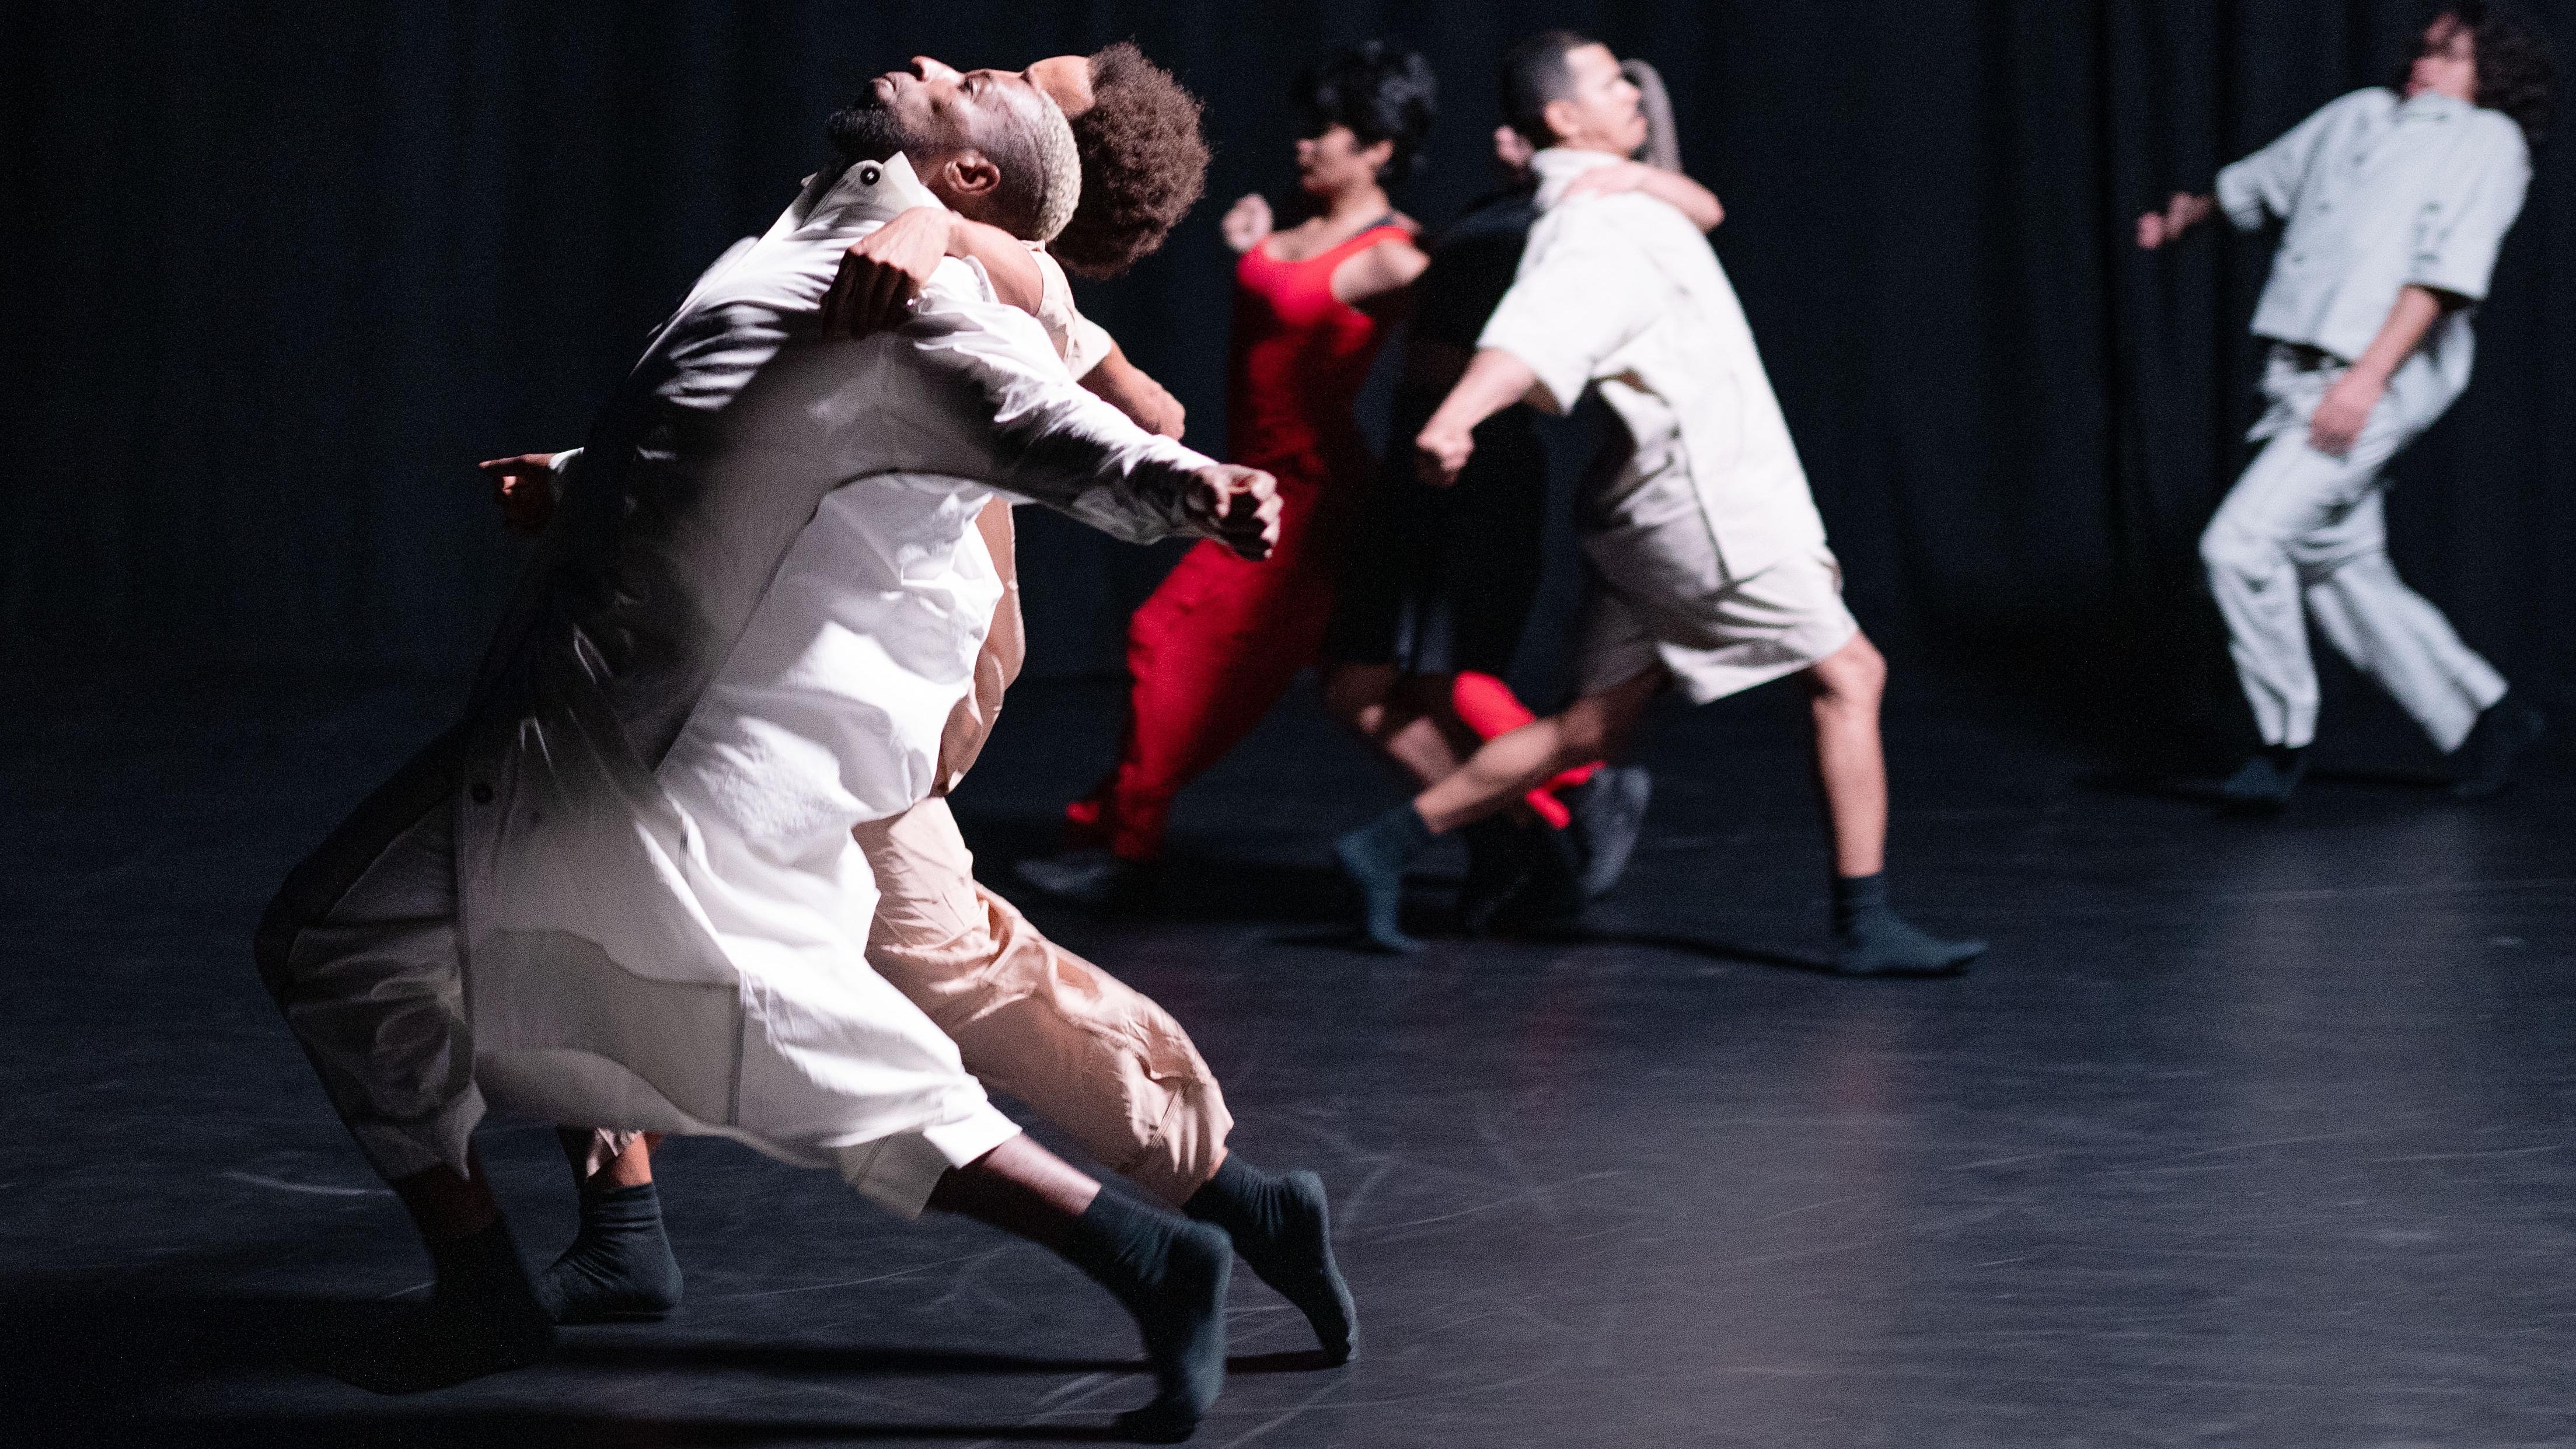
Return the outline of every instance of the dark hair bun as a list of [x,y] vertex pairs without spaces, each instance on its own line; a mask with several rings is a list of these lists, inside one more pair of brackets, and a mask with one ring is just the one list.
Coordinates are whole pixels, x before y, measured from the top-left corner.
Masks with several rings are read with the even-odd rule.
[[1348,128],[1363,145],[1393,141],[1393,152],[1379,179],[1392,184],[1418,174],[1428,163],[1422,151],[1437,115],[1437,81],[1428,63],[1420,54],[1396,49],[1374,40],[1334,52],[1299,77],[1292,95],[1309,122],[1312,135],[1337,124]]

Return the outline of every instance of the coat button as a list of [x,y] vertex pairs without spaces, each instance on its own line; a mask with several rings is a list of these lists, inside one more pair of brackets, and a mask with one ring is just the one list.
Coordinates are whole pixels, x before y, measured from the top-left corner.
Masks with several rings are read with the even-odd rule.
[[862,162],[858,170],[858,178],[862,185],[872,187],[879,183],[882,173],[881,167],[873,162]]
[[488,783],[478,782],[471,787],[470,794],[475,804],[489,804],[493,798],[493,789]]

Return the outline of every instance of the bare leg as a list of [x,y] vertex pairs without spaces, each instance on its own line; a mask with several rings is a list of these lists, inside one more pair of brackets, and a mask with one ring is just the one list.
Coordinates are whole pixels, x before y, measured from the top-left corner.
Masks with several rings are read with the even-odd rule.
[[394,1181],[389,1185],[411,1215],[425,1243],[435,1245],[469,1237],[492,1227],[502,1219],[498,1205],[490,1191],[477,1154],[469,1148],[468,1165],[471,1177],[461,1176],[444,1164]]
[[1880,730],[1880,711],[1887,671],[1884,658],[1864,636],[1856,632],[1849,643],[1805,671],[1815,738],[1814,769],[1838,877],[1876,876],[1883,869],[1889,793]]
[[974,1162],[943,1174],[930,1196],[928,1207],[981,1222],[1065,1253],[1074,1221],[1089,1209],[1101,1189],[1099,1184],[1024,1135],[1011,1138]]
[[537,1301],[477,1155],[469,1149],[466,1174],[441,1165],[390,1183],[418,1227],[435,1269],[433,1293],[425,1306],[385,1332],[335,1348],[335,1373],[355,1384],[383,1393],[407,1393],[448,1386],[536,1361],[551,1345],[552,1325]]
[[1384,665],[1340,665],[1333,668],[1324,682],[1327,707],[1334,715],[1422,785],[1442,779],[1460,767],[1460,753],[1452,735],[1432,711],[1423,707],[1413,680]]
[[1666,676],[1657,666],[1609,689],[1580,699],[1559,715],[1539,720],[1485,742],[1459,769],[1429,787],[1412,801],[1335,840],[1335,860],[1361,897],[1363,936],[1377,949],[1401,954],[1419,950],[1422,944],[1402,931],[1398,922],[1404,872],[1411,859],[1431,838],[1499,814],[1567,767],[1595,760],[1627,737]]
[[638,1133],[613,1155],[604,1151],[599,1133],[592,1129],[559,1127],[558,1140],[578,1183],[581,1187],[626,1188],[652,1182],[651,1151],[659,1146],[667,1134],[659,1132]]
[[1495,814],[1562,771],[1617,752],[1633,732],[1647,705],[1669,677],[1657,666],[1601,692],[1579,698],[1564,711],[1486,742],[1458,771],[1416,796],[1413,807],[1434,834],[1442,834]]
[[1833,908],[1837,970],[1853,976],[1933,976],[1957,974],[1986,949],[1983,941],[1948,941],[1927,934],[1896,913],[1889,901],[1884,871],[1889,789],[1879,725],[1887,672],[1884,659],[1865,637],[1856,633],[1849,642],[1805,672],[1815,733],[1814,770],[1834,857]]

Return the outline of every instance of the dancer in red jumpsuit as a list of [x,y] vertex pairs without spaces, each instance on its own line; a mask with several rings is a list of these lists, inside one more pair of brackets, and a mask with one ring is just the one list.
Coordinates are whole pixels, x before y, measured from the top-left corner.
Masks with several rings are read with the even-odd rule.
[[1345,534],[1375,467],[1351,410],[1381,342],[1380,312],[1428,262],[1414,242],[1415,226],[1392,211],[1385,185],[1414,168],[1434,113],[1434,80],[1421,57],[1372,44],[1334,54],[1300,80],[1298,98],[1311,123],[1297,145],[1298,180],[1310,213],[1299,225],[1273,232],[1269,207],[1257,194],[1241,199],[1223,221],[1226,237],[1238,252],[1229,385],[1230,457],[1274,473],[1283,506],[1280,541],[1269,560],[1252,565],[1219,549],[1194,548],[1135,613],[1129,627],[1130,702],[1119,760],[1094,792],[1068,806],[1068,851],[1020,865],[1021,878],[1051,895],[1093,903],[1109,901],[1139,881],[1139,867],[1158,858],[1176,792],[1230,750],[1277,701],[1300,670],[1317,662],[1333,605]]

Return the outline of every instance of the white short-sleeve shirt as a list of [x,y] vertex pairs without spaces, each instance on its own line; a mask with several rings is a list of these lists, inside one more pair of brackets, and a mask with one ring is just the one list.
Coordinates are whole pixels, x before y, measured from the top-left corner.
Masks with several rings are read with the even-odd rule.
[[[2235,225],[2250,231],[2276,215],[2287,222],[2271,274],[2250,328],[2257,335],[2357,360],[2385,324],[2403,286],[2423,286],[2476,302],[2485,297],[2499,246],[2521,209],[2530,174],[2528,150],[2519,126],[2504,114],[2429,91],[2407,100],[2375,86],[2332,101],[2276,141],[2219,173],[2216,196]],[[2438,369],[2455,387],[2466,384],[2472,346],[2466,307],[2453,312],[2426,343]]]

